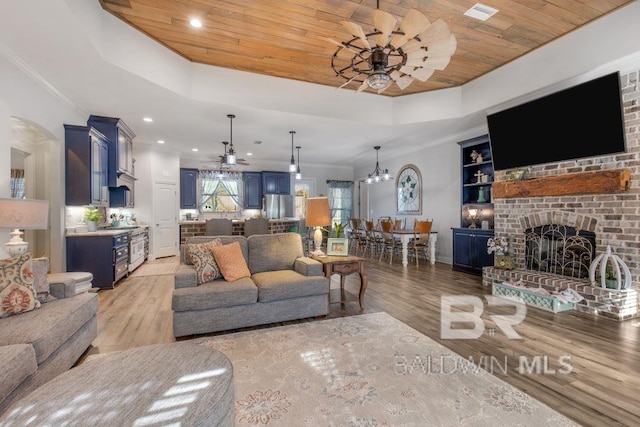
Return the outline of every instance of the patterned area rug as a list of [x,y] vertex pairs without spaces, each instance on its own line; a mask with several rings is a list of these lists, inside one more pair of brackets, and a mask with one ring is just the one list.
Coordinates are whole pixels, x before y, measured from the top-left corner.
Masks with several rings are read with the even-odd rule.
[[376,313],[198,339],[202,344],[223,352],[233,362],[234,372],[236,426],[264,426],[465,426],[577,426],[572,421],[540,402],[474,365],[427,337],[385,313]]

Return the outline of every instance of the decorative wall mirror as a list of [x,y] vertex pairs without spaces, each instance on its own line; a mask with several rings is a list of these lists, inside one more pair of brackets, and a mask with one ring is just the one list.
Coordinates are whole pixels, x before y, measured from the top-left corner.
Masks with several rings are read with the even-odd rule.
[[396,182],[396,190],[397,214],[416,215],[422,215],[422,178],[419,169],[413,164],[403,165],[397,175]]

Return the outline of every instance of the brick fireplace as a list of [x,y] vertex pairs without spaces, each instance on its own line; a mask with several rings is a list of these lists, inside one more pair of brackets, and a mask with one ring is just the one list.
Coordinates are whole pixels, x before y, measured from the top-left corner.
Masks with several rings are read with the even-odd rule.
[[[575,307],[579,311],[601,315],[618,320],[625,320],[637,316],[638,294],[640,285],[640,70],[627,74],[621,74],[621,84],[626,131],[627,153],[532,166],[528,170],[527,179],[536,179],[536,191],[531,193],[524,191],[516,196],[493,197],[495,237],[508,236],[511,242],[510,253],[514,258],[515,270],[501,270],[486,266],[483,271],[483,286],[491,286],[492,282],[510,279],[521,279],[530,284],[554,290],[570,287],[579,292],[585,299]],[[525,269],[525,231],[544,225],[559,225],[587,231],[595,235],[595,256],[604,252],[609,244],[613,253],[621,257],[630,269],[632,278],[632,289],[625,291],[610,290],[591,286],[587,279],[570,277]],[[607,178],[613,185],[600,185],[596,181],[581,192],[578,188],[587,172]],[[494,179],[494,194],[499,184],[507,182],[507,171],[496,171]],[[624,185],[616,186],[615,173],[630,179]],[[576,178],[576,185],[571,185],[571,178]],[[578,189],[576,194],[571,194],[573,188]],[[550,190],[545,193],[545,182]]]

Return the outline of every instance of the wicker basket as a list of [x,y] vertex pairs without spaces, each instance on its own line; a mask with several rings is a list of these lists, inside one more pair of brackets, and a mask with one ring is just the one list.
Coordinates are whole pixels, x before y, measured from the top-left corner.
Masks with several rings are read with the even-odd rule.
[[512,298],[518,298],[522,300],[529,306],[556,313],[574,309],[574,303],[564,303],[552,296],[541,295],[530,291],[526,288],[518,287],[502,283],[493,283],[492,288],[492,294],[496,296],[502,296]]

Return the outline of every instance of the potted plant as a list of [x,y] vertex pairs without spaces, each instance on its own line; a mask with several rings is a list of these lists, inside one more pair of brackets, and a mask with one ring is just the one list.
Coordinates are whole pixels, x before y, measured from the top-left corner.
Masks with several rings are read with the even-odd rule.
[[100,211],[96,208],[85,208],[85,218],[87,222],[88,231],[97,231],[97,223],[103,219],[103,216]]
[[606,288],[611,289],[616,289],[618,288],[617,279],[616,275],[610,265],[607,265],[605,269],[605,284]]
[[336,239],[337,238],[341,238],[344,231],[344,227],[345,227],[342,223],[338,224],[340,223],[335,222],[333,227]]

